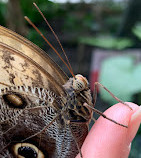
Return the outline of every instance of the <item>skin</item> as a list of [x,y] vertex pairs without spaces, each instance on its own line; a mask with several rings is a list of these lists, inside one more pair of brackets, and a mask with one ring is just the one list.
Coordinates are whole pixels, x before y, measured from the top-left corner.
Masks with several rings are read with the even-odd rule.
[[[128,128],[120,127],[122,126],[117,125],[114,123],[103,118],[104,117],[99,117],[99,118],[93,126],[85,140],[83,145],[81,149],[83,157],[84,158],[128,158],[129,153],[131,148],[131,143],[135,136],[140,125],[141,121],[141,107],[133,103],[126,103],[134,110],[131,110],[126,106],[120,103],[117,104],[111,107],[103,113],[114,120],[125,125],[128,125]],[[75,158],[80,158],[80,154],[77,154],[79,155]]]

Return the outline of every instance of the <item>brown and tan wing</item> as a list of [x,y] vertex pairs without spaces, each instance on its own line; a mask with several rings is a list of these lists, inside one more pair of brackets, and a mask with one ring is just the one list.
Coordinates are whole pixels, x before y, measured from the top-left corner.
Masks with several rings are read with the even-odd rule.
[[[39,156],[39,154],[41,151],[46,158],[72,158],[76,156],[78,152],[77,147],[73,138],[69,127],[60,125],[60,120],[58,116],[58,111],[54,108],[57,103],[57,98],[49,91],[45,89],[20,86],[15,87],[11,87],[5,88],[0,90],[0,147],[1,145],[0,152],[0,158],[13,158],[17,157],[18,158],[22,156],[26,158],[28,153],[28,157],[37,158],[37,157],[44,158]],[[79,144],[83,142],[82,134],[84,138],[87,130],[85,125],[80,126],[76,127],[76,124],[71,124]],[[17,108],[13,108],[16,106],[12,102],[8,102],[9,98],[8,95],[16,95],[17,93],[17,97],[20,97],[22,102]],[[46,127],[50,124],[49,128]]]
[[68,79],[68,78],[65,74],[60,68],[45,52],[28,40],[6,28],[0,26],[0,88],[4,88],[6,84],[7,85],[11,86],[16,85],[24,85],[34,87],[43,87],[48,89],[54,92],[59,95],[64,93],[62,86]]

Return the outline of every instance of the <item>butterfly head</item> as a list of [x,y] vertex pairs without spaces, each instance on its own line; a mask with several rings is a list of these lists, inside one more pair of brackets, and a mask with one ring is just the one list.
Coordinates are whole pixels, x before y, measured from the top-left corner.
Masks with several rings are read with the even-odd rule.
[[88,89],[88,80],[86,78],[79,74],[77,74],[73,80],[73,89],[77,92],[84,91],[82,90]]

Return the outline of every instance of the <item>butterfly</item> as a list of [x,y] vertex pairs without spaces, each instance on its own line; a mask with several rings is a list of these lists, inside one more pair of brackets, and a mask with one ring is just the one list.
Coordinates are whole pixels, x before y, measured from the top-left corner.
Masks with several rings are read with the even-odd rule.
[[[122,126],[126,127],[126,126],[116,122],[107,117],[93,107],[92,98],[89,86],[88,80],[80,74],[74,76],[71,68],[68,63],[67,65],[73,77],[69,78],[61,69],[46,53],[33,43],[23,37],[12,31],[0,26],[0,147],[1,145],[0,153],[0,157],[5,158],[22,158],[20,157],[29,158],[74,158],[79,152],[82,158],[83,157],[80,149],[88,133],[88,125],[92,118],[93,112],[94,111],[106,118]],[[40,32],[34,25],[33,27],[42,35]],[[125,103],[115,98],[120,102]],[[98,83],[97,85],[103,86]]]

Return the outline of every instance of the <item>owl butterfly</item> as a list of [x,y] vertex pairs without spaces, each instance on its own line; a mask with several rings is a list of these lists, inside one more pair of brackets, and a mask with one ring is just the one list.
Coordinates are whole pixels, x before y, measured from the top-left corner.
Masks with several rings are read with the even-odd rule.
[[[0,148],[0,158],[53,158],[74,158],[77,154],[79,152],[82,158],[82,154],[80,149],[84,140],[88,133],[88,126],[94,111],[117,124],[126,127],[126,126],[116,122],[107,117],[93,107],[92,99],[87,79],[81,75],[74,76],[71,68],[69,64],[66,64],[73,76],[72,78],[68,78],[64,72],[60,68],[44,51],[23,37],[1,26],[0,27]],[[120,102],[124,103],[114,96],[104,87],[112,96]],[[36,30],[42,35],[37,28],[33,25]],[[94,84],[103,86],[98,83]],[[39,11],[39,8],[34,4]]]

